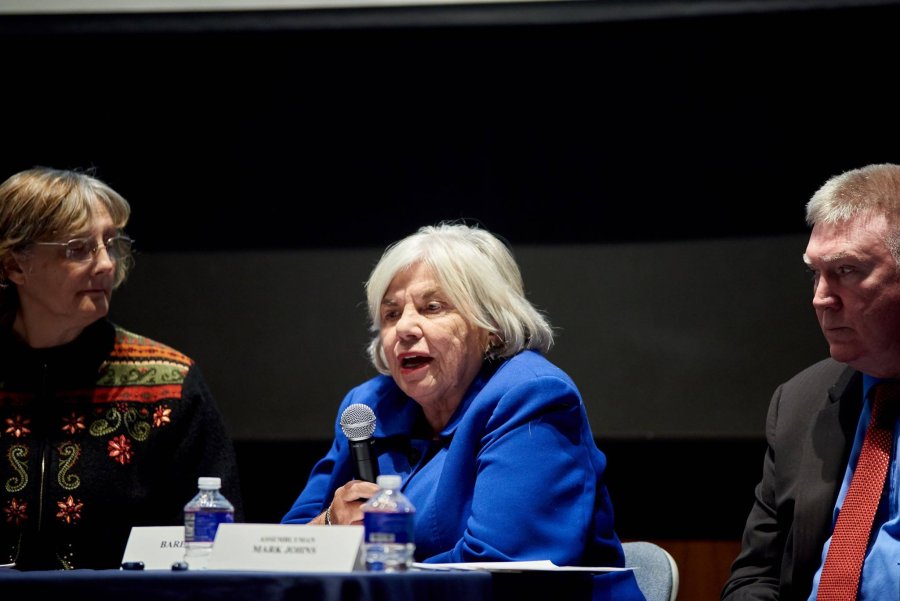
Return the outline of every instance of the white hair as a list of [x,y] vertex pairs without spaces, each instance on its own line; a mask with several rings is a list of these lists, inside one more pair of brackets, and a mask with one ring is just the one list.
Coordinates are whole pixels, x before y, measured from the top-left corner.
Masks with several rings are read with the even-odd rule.
[[534,349],[546,353],[553,344],[553,333],[547,318],[526,299],[521,273],[511,251],[504,242],[491,233],[478,227],[454,222],[442,222],[437,225],[421,227],[417,232],[389,246],[371,273],[366,285],[367,300],[373,336],[368,349],[371,362],[380,373],[389,374],[380,339],[380,316],[383,297],[397,274],[415,264],[424,263],[434,270],[440,286],[466,320],[492,334],[498,341],[486,355],[491,358],[510,357],[526,349]]

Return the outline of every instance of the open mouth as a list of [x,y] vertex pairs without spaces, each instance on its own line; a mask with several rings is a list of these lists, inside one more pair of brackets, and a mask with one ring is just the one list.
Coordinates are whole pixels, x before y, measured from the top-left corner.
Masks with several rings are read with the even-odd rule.
[[401,367],[405,369],[414,369],[421,366],[426,365],[432,361],[432,358],[424,356],[409,356],[401,359]]

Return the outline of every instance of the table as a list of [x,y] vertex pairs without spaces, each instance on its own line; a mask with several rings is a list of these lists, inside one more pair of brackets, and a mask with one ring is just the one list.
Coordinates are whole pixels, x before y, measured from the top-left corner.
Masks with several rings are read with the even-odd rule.
[[[366,572],[334,573],[245,572],[211,570],[176,572],[164,570],[129,571],[119,570],[88,570],[23,572],[0,568],[0,589],[5,599],[22,599],[48,598],[91,601],[420,601],[544,601],[557,599],[595,601],[612,598],[612,593],[604,594],[604,586],[598,591],[594,575],[584,572],[550,572],[496,573],[469,571],[410,571],[406,573],[370,573]],[[624,578],[633,578],[630,572],[617,572],[599,576],[609,581],[611,590]]]
[[492,599],[492,577],[486,573],[455,573],[412,572],[405,574],[381,574],[358,572],[344,574],[330,573],[245,572],[215,570],[175,572],[160,570],[133,571],[115,570],[85,570],[20,572],[3,569],[0,573],[0,589],[5,599],[34,599],[38,592],[41,598],[104,601],[323,601],[385,600],[475,601]]

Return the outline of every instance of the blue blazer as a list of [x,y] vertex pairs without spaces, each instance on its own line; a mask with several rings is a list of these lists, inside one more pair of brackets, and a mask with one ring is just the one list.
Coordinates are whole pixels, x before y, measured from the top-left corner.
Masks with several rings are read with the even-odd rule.
[[624,566],[623,550],[614,529],[613,508],[604,481],[605,457],[595,444],[580,394],[569,376],[537,352],[526,351],[502,362],[486,363],[448,424],[434,441],[420,406],[404,394],[390,377],[380,375],[349,391],[339,408],[332,448],[314,467],[304,489],[281,523],[306,523],[324,511],[337,488],[354,478],[348,441],[340,429],[339,416],[352,402],[370,405],[376,416],[375,438],[379,472],[401,474],[403,490],[417,509],[415,527],[416,561],[427,562],[503,561],[548,559],[559,565]]

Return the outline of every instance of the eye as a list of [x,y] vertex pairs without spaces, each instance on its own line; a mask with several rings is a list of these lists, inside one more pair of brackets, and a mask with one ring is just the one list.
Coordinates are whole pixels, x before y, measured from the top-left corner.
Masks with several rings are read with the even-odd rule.
[[131,254],[133,241],[131,239],[124,236],[116,236],[114,237],[108,238],[105,244],[108,253],[112,259],[120,259],[126,257]]
[[77,261],[85,261],[90,260],[93,254],[92,240],[85,238],[75,239],[69,241],[66,246],[66,256],[71,259]]
[[67,248],[69,252],[76,253],[83,253],[88,250],[89,243],[87,239],[72,239],[67,244]]
[[396,321],[399,315],[399,311],[391,309],[392,310],[387,310],[382,312],[381,318],[382,322],[389,322]]
[[427,303],[425,308],[427,312],[431,313],[435,313],[440,312],[443,308],[443,304],[437,301],[431,301]]
[[856,271],[855,267],[848,265],[841,265],[836,269],[836,273],[840,275],[846,275],[852,273]]

